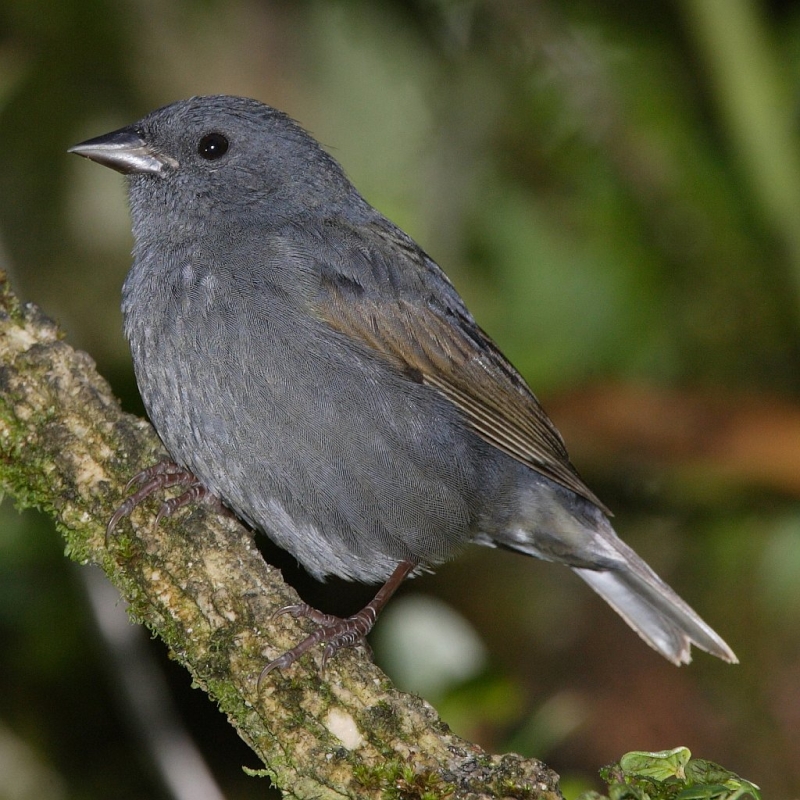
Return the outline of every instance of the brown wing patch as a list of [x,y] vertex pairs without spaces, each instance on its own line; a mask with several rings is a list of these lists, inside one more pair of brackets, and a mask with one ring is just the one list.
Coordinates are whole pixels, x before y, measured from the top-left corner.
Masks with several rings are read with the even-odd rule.
[[611,513],[583,482],[569,461],[563,440],[524,381],[502,355],[491,340],[471,320],[454,315],[448,320],[432,310],[412,304],[400,298],[377,301],[372,298],[344,296],[339,287],[329,285],[326,301],[318,310],[331,327],[349,336],[355,336],[406,373],[434,388],[460,409],[471,428],[486,441],[505,453],[595,504],[607,514]]

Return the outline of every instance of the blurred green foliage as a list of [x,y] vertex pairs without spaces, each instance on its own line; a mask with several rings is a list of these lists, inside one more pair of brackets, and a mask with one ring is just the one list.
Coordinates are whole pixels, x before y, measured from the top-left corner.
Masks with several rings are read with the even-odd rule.
[[[139,407],[120,324],[119,293],[131,245],[122,179],[64,154],[68,145],[134,120],[158,105],[189,95],[222,92],[254,96],[292,114],[328,147],[370,201],[412,234],[449,273],[478,319],[545,399],[608,379],[676,389],[707,389],[735,398],[742,392],[797,398],[800,387],[800,177],[797,110],[800,79],[800,6],[788,0],[491,0],[182,0],[161,4],[138,0],[0,0],[0,256],[21,293],[65,325],[71,342],[90,351],[131,410]],[[657,462],[635,468],[576,461],[589,482],[615,510],[618,530],[730,641],[743,663],[736,669],[704,659],[681,671],[661,662],[587,591],[555,568],[499,553],[474,552],[405,590],[435,593],[471,620],[490,653],[490,666],[436,699],[449,720],[489,748],[515,747],[542,758],[574,780],[593,781],[598,766],[633,748],[657,750],[675,740],[758,781],[767,797],[795,797],[800,790],[800,631],[797,624],[798,500],[784,491],[715,483],[694,472],[685,492],[676,491]],[[0,533],[0,720],[60,775],[70,797],[153,797],[162,791],[126,723],[75,580],[48,525],[4,508]],[[229,797],[263,796],[263,784],[241,777],[239,763],[254,763],[216,713],[155,645],[183,708]],[[303,593],[324,605],[359,605],[348,587],[321,588],[291,573]]]

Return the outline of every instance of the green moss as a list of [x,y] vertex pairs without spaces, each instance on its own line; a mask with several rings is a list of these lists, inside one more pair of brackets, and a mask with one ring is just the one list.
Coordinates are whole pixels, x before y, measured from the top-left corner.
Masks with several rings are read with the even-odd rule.
[[272,772],[266,769],[256,769],[250,768],[246,766],[242,766],[243,772],[250,777],[261,778],[267,778],[273,780],[275,776]]
[[3,422],[7,424],[11,431],[8,438],[0,444],[0,484],[13,496],[16,507],[20,510],[31,508],[48,512],[52,515],[54,509],[47,499],[52,490],[45,476],[52,470],[51,459],[46,456],[36,457],[37,450],[24,441],[25,426],[20,425],[13,414],[2,414]]
[[247,713],[246,705],[239,690],[228,681],[221,681],[213,680],[205,682],[203,687],[213,701],[215,701],[220,709],[227,714],[237,716],[240,718]]
[[21,308],[20,303],[13,291],[5,271],[0,271],[0,306],[7,315],[16,323],[21,324],[24,322],[24,314]]
[[229,625],[217,629],[212,632],[207,644],[206,667],[209,673],[217,673],[222,674],[228,671],[230,659],[230,654],[236,647],[236,640],[239,630],[237,626]]
[[114,530],[111,535],[107,537],[106,547],[108,552],[115,562],[130,562],[134,557],[136,553],[136,546],[135,539],[131,536],[129,532],[124,530]]
[[365,710],[358,721],[360,730],[367,732],[374,743],[378,743],[382,741],[405,740],[406,736],[397,717],[394,707],[386,701],[380,701]]
[[353,769],[354,780],[364,789],[370,792],[379,793],[382,800],[443,800],[454,796],[455,787],[443,780],[439,774],[426,770],[418,771],[412,766],[404,762],[390,761],[377,766],[356,765]]

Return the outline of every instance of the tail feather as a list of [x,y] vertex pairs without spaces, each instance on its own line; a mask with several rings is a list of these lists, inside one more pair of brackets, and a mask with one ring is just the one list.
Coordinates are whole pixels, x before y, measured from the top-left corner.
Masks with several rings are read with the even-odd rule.
[[677,666],[691,662],[691,644],[729,663],[738,663],[738,659],[726,642],[631,550],[627,555],[625,565],[615,569],[601,571],[584,568],[572,568],[585,581],[652,647]]
[[601,509],[542,478],[527,485],[529,494],[521,500],[521,520],[516,524],[477,540],[484,544],[493,544],[545,560],[568,565],[595,591],[652,647],[676,665],[689,663],[693,645],[729,663],[738,663],[735,654],[717,633],[708,625],[624,542],[618,537]]

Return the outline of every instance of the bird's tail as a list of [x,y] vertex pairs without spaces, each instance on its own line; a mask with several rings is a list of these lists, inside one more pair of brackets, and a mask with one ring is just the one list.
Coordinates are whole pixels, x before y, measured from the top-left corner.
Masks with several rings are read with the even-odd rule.
[[622,564],[611,569],[601,570],[573,566],[574,572],[590,585],[650,646],[676,665],[689,663],[691,659],[691,644],[729,663],[739,663],[736,655],[721,637],[686,603],[629,547],[615,536],[614,546],[622,557]]
[[529,484],[530,497],[526,497],[521,504],[524,514],[519,524],[508,526],[502,533],[484,541],[546,560],[567,564],[620,614],[623,619],[652,647],[673,663],[680,665],[691,661],[691,644],[729,663],[737,663],[737,658],[725,641],[686,603],[626,544],[617,536],[605,514],[596,506],[570,494],[548,481],[541,480]]

